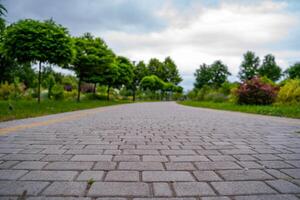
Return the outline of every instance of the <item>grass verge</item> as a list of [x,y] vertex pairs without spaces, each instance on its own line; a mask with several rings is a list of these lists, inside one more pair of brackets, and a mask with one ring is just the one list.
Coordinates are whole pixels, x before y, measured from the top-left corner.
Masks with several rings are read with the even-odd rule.
[[[0,121],[6,121],[15,119],[19,119],[33,117],[65,112],[86,109],[114,105],[128,103],[131,101],[111,101],[89,100],[84,100],[80,102],[72,101],[56,101],[44,100],[39,104],[34,100],[20,100],[16,101],[0,101]],[[12,109],[10,109],[10,104]]]
[[227,102],[225,103],[205,102],[203,101],[182,101],[177,103],[188,106],[199,107],[216,109],[221,110],[237,111],[240,112],[251,113],[258,114],[276,116],[294,118],[300,118],[300,106],[298,105],[268,105],[264,106],[254,105],[239,105]]

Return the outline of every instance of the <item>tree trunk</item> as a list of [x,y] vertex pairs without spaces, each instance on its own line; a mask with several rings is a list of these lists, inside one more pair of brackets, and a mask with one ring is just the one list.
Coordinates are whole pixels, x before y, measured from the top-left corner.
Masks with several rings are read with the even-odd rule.
[[96,93],[96,87],[97,83],[94,83],[94,85],[93,92],[95,96]]
[[134,88],[133,90],[133,103],[135,100],[136,94],[136,90]]
[[39,66],[38,79],[38,103],[40,103],[41,95],[40,97],[41,87],[41,71],[42,65],[41,67],[41,62],[39,62]]
[[107,101],[109,101],[109,96],[110,90],[110,86],[108,84],[107,93]]
[[78,86],[78,88],[77,93],[78,91],[77,98],[77,102],[80,102],[80,98],[81,86],[81,77],[79,77]]

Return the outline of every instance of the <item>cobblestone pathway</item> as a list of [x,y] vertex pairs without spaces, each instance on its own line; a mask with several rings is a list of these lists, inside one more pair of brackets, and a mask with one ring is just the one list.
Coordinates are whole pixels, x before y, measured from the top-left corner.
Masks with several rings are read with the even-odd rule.
[[295,200],[300,198],[300,120],[296,120],[195,108],[182,106],[172,102],[164,103],[144,103],[123,105],[96,109],[90,111],[79,117],[66,120],[65,118],[84,111],[10,122],[0,123],[0,130],[4,128],[22,125],[17,129],[11,129],[9,133],[0,136],[0,199],[16,199],[23,195],[30,199],[67,199],[144,200],[148,199],[197,200]]

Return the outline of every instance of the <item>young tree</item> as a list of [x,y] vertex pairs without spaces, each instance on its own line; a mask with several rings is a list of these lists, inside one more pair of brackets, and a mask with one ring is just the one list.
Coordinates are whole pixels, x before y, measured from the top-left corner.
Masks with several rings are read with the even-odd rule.
[[296,78],[300,79],[300,62],[298,62],[288,68],[286,71],[286,72],[288,75],[290,79],[296,79]]
[[239,76],[241,80],[249,80],[251,79],[258,74],[258,69],[260,62],[260,61],[259,57],[256,56],[254,52],[248,51],[243,55],[244,59],[240,67],[240,69]]
[[158,90],[163,90],[164,84],[164,83],[160,78],[155,75],[151,75],[149,76],[145,76],[141,81],[140,85],[143,90],[147,90],[148,89],[153,92],[156,92]]
[[227,79],[228,76],[232,74],[228,71],[228,67],[219,60],[217,60],[210,66],[211,74],[211,81],[210,81],[213,86],[217,88],[221,86]]
[[269,54],[265,56],[262,64],[258,71],[260,76],[265,76],[271,80],[274,81],[278,81],[281,76],[281,69],[277,64],[273,55]]
[[142,61],[140,61],[137,65],[133,65],[133,78],[131,84],[127,87],[132,90],[133,97],[133,101],[135,101],[136,96],[136,92],[137,88],[139,85],[141,81],[144,77],[148,75],[148,70],[144,62]]
[[78,78],[78,92],[77,101],[81,101],[80,100],[81,85],[82,81],[94,82],[99,82],[103,81],[103,75],[107,69],[106,68],[110,66],[114,61],[114,57],[112,53],[108,48],[104,41],[100,38],[94,38],[91,34],[87,33],[80,37],[74,38],[76,54],[76,56],[73,62],[72,67],[76,74]]
[[48,20],[43,22],[29,19],[25,19],[17,22],[8,26],[4,33],[4,39],[3,46],[6,53],[8,57],[14,58],[20,63],[38,63],[38,102],[40,102],[41,71],[44,63],[55,64],[55,65],[64,66],[68,65],[71,61],[73,57],[73,45],[67,29],[57,24],[53,20]]
[[208,85],[211,84],[212,76],[212,74],[209,66],[204,63],[196,70],[195,74],[194,72],[195,80],[194,87],[198,89],[201,89],[204,85]]
[[118,56],[116,59],[118,68],[118,77],[115,81],[113,85],[114,87],[119,88],[123,86],[129,86],[132,84],[133,78],[133,65],[128,58],[122,56]]
[[0,33],[2,34],[5,28],[5,19],[3,17],[7,12],[6,8],[1,4],[0,5]]
[[163,67],[166,69],[163,71],[167,71],[167,75],[166,80],[163,81],[166,81],[172,83],[176,85],[178,85],[182,80],[181,76],[180,76],[179,72],[175,63],[170,57],[166,57],[163,63]]

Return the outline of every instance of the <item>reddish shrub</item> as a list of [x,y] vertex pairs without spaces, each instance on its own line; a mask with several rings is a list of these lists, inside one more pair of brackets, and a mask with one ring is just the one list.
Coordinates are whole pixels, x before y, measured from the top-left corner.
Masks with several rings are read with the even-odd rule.
[[237,98],[237,102],[240,104],[247,104],[264,105],[271,104],[274,102],[278,92],[278,87],[274,86],[270,85],[272,84],[264,83],[259,77],[255,77],[250,80],[245,81],[245,82],[240,85],[236,92]]

